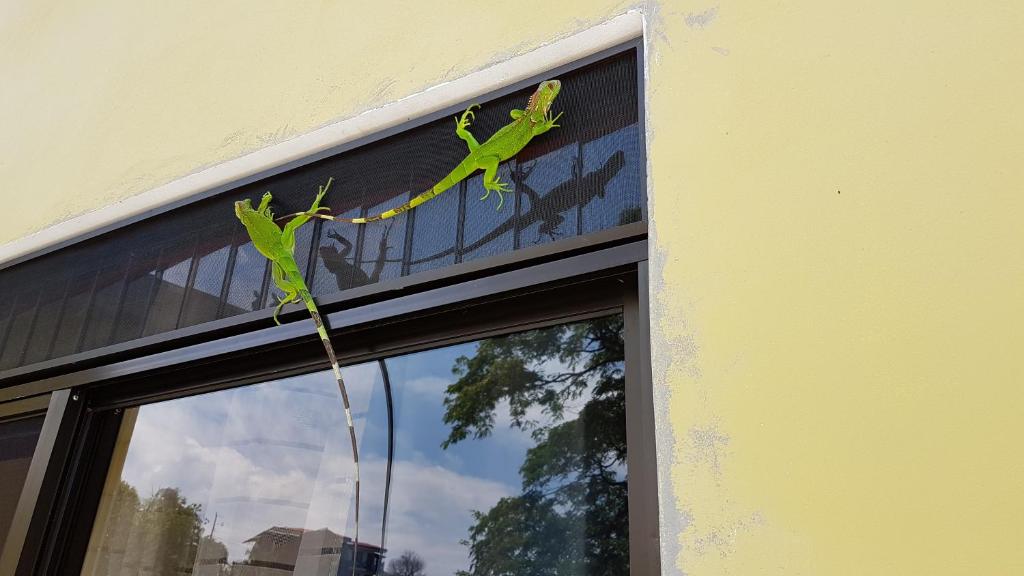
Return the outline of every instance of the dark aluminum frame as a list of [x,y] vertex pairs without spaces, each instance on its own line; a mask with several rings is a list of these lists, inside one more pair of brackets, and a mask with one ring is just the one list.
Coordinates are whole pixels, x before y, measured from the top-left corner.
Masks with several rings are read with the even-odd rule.
[[[445,345],[622,312],[625,331],[626,398],[629,486],[630,575],[651,576],[661,573],[658,522],[658,498],[650,354],[646,221],[604,231],[403,277],[317,299],[343,364],[353,364]],[[267,309],[6,371],[0,374],[0,413],[39,413],[45,404],[46,417],[7,543],[0,555],[0,576],[75,574],[80,569],[124,408],[326,368],[311,321],[303,308],[292,307],[280,316],[285,325],[273,326]],[[197,196],[197,200],[396,133],[455,111],[456,106],[360,140],[269,170]],[[639,39],[553,71],[569,70],[624,50],[638,49],[642,68],[642,51]],[[495,93],[500,95],[533,83],[532,78]],[[182,203],[152,211],[135,220],[177,207]]]

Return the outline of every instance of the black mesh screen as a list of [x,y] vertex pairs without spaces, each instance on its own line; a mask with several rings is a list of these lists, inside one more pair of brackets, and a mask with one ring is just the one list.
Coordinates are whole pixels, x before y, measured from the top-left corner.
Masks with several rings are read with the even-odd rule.
[[[254,249],[233,213],[233,201],[247,197],[257,202],[266,189],[274,193],[274,212],[281,214],[307,209],[319,184],[335,178],[324,204],[335,214],[350,216],[373,214],[397,206],[442,178],[469,153],[464,142],[455,135],[453,118],[447,117],[264,179],[0,271],[0,370],[38,362],[268,307],[274,302],[267,261]],[[636,222],[642,219],[644,164],[638,102],[637,53],[634,48],[558,76],[563,86],[553,110],[565,112],[559,127],[534,139],[517,157],[499,166],[500,178],[514,187],[499,212],[495,194],[483,202],[482,174],[477,174],[429,202],[390,220],[361,226],[316,220],[300,229],[295,256],[314,295],[321,295]],[[483,103],[470,129],[481,143],[510,120],[509,110],[524,107],[533,86]]]

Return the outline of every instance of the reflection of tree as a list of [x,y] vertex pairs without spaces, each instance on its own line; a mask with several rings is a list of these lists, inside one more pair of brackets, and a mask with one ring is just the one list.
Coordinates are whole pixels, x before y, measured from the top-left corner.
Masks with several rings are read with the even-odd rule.
[[389,569],[386,576],[424,576],[424,571],[425,564],[423,560],[419,555],[412,551],[405,551],[400,556],[389,563]]
[[197,504],[189,504],[176,488],[162,488],[144,502],[140,515],[143,524],[141,532],[147,536],[146,545],[142,547],[147,558],[158,559],[155,568],[157,574],[169,576],[180,573],[180,569],[193,566],[202,530],[201,506]]
[[[177,488],[162,488],[146,499],[140,499],[135,489],[122,480],[116,489],[109,515],[105,523],[106,528],[95,574],[115,575],[140,573],[167,576],[190,572],[194,564],[201,539],[203,522],[202,507],[198,504],[190,504],[179,492]],[[204,546],[221,547],[226,557],[226,549],[221,543],[208,539]]]
[[[487,512],[475,512],[475,523],[469,530],[471,569],[462,576],[587,574],[596,575],[628,574],[627,484],[623,474],[626,454],[622,319],[616,316],[482,341],[473,357],[459,357],[453,369],[459,380],[446,389],[444,422],[452,426],[444,448],[463,440],[488,436],[493,429],[499,403],[508,402],[513,427],[531,431],[536,444],[528,450],[521,468],[522,494],[502,499]],[[558,370],[548,369],[557,362]]]

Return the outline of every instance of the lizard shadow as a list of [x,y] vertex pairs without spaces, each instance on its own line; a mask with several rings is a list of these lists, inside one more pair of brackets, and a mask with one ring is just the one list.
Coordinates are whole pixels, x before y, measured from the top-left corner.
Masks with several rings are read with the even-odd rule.
[[338,290],[343,290],[375,283],[379,281],[385,266],[389,249],[388,241],[392,226],[389,224],[385,226],[378,245],[378,252],[373,269],[369,275],[359,266],[348,259],[355,249],[353,243],[335,230],[327,231],[327,237],[337,242],[341,246],[327,245],[319,247],[318,253],[325,267],[334,277]]
[[[525,182],[535,167],[535,163],[522,167],[522,176],[516,186],[529,200],[529,208],[520,216],[519,223],[520,228],[524,229],[539,221],[537,244],[542,241],[542,236],[548,236],[552,241],[566,234],[559,229],[566,222],[563,213],[575,207],[584,207],[597,198],[604,198],[608,183],[625,167],[625,153],[621,149],[612,154],[602,166],[584,175],[581,159],[577,158],[573,166],[573,177],[556,186],[543,196]],[[464,252],[470,252],[477,249],[516,227],[516,217],[512,216],[485,235],[464,247]]]

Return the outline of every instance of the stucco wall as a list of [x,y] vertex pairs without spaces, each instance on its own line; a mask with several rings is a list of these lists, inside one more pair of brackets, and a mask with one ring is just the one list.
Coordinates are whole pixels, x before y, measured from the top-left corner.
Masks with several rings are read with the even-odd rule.
[[[1024,347],[1024,200],[1021,194],[1024,80],[1024,4],[1011,2],[751,1],[643,3],[649,46],[648,110],[653,227],[652,279],[665,572],[691,574],[1004,574],[1024,572],[1021,520],[1024,516],[1024,370],[1019,358]],[[16,239],[67,217],[120,200],[209,166],[452,79],[621,13],[632,5],[613,2],[521,0],[498,7],[470,1],[438,3],[228,3],[183,1],[152,7],[128,1],[42,3],[19,0],[0,5],[0,180],[5,184],[0,242]]]

